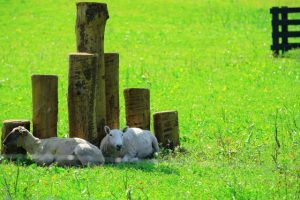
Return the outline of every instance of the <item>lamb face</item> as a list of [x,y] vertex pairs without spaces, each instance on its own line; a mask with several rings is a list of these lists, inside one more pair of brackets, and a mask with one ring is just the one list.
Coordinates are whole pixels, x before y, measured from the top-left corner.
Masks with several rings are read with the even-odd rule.
[[111,129],[107,126],[105,126],[105,132],[107,133],[106,138],[107,136],[107,140],[110,146],[114,147],[117,151],[120,151],[122,149],[123,143],[123,132],[117,129],[109,130]]
[[28,130],[25,128],[21,126],[14,128],[3,141],[3,145],[7,147],[14,146],[20,146],[22,141],[24,138],[24,137],[28,135]]

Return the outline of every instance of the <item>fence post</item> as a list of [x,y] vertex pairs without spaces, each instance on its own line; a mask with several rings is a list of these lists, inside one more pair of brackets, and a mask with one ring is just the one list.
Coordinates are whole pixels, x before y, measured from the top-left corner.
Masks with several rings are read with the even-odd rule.
[[283,48],[282,49],[282,53],[286,52],[287,50],[288,52],[288,36],[287,38],[288,31],[288,27],[287,22],[288,18],[287,7],[283,7],[281,8],[282,12],[281,15],[282,27],[282,31],[281,29],[282,35],[282,44]]
[[32,94],[33,114],[32,118],[33,128],[33,135],[41,139],[52,137],[57,137],[57,126],[58,104],[58,77],[54,75],[32,75],[31,80],[32,78]]
[[96,76],[95,72],[97,68],[98,61],[97,58],[97,54],[79,53],[73,53],[69,55],[69,65],[68,88],[68,99],[69,133],[69,137],[78,137],[86,140],[90,142],[95,145],[99,145],[100,139],[97,133],[96,119],[95,110],[96,102],[95,98],[96,82]]
[[158,112],[153,114],[154,131],[159,143],[163,143],[161,144],[166,148],[173,149],[180,144],[179,141],[179,130],[178,119],[178,115],[177,111],[165,111],[163,112]]
[[147,130],[150,130],[150,93],[149,89],[141,88],[129,88],[124,90],[125,104],[126,124],[130,127],[136,127]]
[[119,111],[120,113],[119,106],[119,54],[117,53],[106,53],[104,54],[105,66],[105,80],[106,102],[106,123],[109,127],[117,129],[119,129]]
[[19,126],[23,126],[24,127],[28,130],[30,131],[30,121],[28,120],[6,120],[4,121],[3,122],[2,132],[1,141],[1,153],[4,157],[4,158],[13,160],[17,159],[21,159],[26,158],[26,150],[21,147],[4,147],[2,143],[4,140],[13,129],[14,128]]
[[106,109],[105,86],[105,77],[104,54],[104,33],[105,29],[106,21],[109,17],[107,8],[107,4],[101,3],[81,2],[76,4],[77,6],[76,30],[77,50],[79,52],[85,52],[89,53],[98,54],[98,66],[96,72],[96,116],[97,132],[101,140],[105,136],[104,127],[106,120]]
[[278,56],[279,52],[279,8],[277,7],[272,7],[270,11],[272,15],[272,39],[273,45],[272,43],[271,49],[273,50],[274,56]]

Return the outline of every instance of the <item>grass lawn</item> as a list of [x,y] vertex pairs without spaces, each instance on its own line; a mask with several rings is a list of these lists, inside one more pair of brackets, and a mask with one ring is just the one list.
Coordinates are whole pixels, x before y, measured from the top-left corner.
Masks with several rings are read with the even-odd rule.
[[[278,58],[274,58],[270,50],[271,38],[271,18],[269,8],[276,5],[299,6],[299,0],[264,1],[258,0],[144,0],[107,0],[110,17],[106,24],[105,45],[105,52],[120,52],[120,87],[121,123],[125,126],[123,89],[129,87],[146,87],[151,89],[151,112],[174,109],[178,110],[179,115],[181,144],[187,152],[178,152],[161,157],[155,162],[148,162],[136,164],[108,165],[101,167],[81,169],[80,168],[38,167],[34,164],[18,165],[4,161],[0,165],[0,196],[4,199],[176,199],[300,199],[300,51],[294,50]],[[68,135],[67,92],[68,53],[75,51],[75,22],[76,12],[75,1],[53,0],[0,0],[0,121],[17,118],[31,119],[31,75],[37,73],[59,75],[59,116],[58,129],[60,138]],[[280,148],[276,146],[274,134],[277,129]]]

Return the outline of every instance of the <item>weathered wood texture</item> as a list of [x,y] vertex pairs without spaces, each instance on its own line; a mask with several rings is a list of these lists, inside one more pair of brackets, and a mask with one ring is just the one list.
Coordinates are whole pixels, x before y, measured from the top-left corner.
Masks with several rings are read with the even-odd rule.
[[96,118],[95,112],[96,104],[95,96],[96,84],[96,76],[95,72],[98,64],[97,54],[80,53],[74,53],[69,55],[69,61],[68,102],[69,126],[69,136],[82,138],[98,146],[100,142],[100,139],[97,133]]
[[32,93],[33,115],[32,121],[33,125],[33,135],[41,139],[52,137],[57,137],[57,131],[58,109],[58,77],[54,75],[32,75],[31,80],[32,78]]
[[106,124],[111,128],[119,129],[119,115],[120,111],[119,106],[119,54],[117,53],[106,53],[104,54],[105,66],[105,77],[106,105]]
[[137,127],[146,130],[150,130],[150,93],[149,89],[141,88],[129,88],[124,90],[125,104],[126,124],[130,127]]
[[107,4],[101,3],[79,2],[81,3],[77,3],[77,11],[76,28],[77,50],[79,52],[85,52],[89,53],[98,54],[98,66],[96,72],[96,115],[97,131],[101,138],[105,137],[104,126],[106,123],[106,108],[105,85],[105,77],[104,54],[104,36],[106,21],[109,17],[107,8]]
[[10,159],[14,160],[19,158],[20,159],[26,158],[26,150],[20,147],[4,147],[2,143],[4,140],[13,129],[14,128],[19,126],[23,126],[28,130],[30,131],[30,121],[28,120],[6,120],[4,121],[3,122],[2,133],[1,140],[1,144],[2,148],[1,149],[1,153],[6,159]]
[[166,111],[164,112],[158,112],[153,114],[154,131],[159,143],[160,143],[166,148],[174,149],[174,148],[180,144],[179,141],[179,130],[178,119],[178,115],[177,111]]

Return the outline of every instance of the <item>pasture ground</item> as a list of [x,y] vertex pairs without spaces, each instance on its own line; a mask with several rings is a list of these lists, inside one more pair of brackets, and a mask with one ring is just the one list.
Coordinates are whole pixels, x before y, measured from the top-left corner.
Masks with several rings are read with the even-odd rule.
[[[157,163],[126,164],[83,169],[54,167],[44,168],[31,164],[18,165],[4,161],[0,165],[0,196],[5,199],[182,199],[300,199],[300,51],[291,51],[283,57],[274,58],[270,50],[271,38],[271,16],[268,9],[275,5],[299,6],[296,0],[267,1],[253,0],[201,0],[153,0],[149,1],[131,0],[107,0],[110,16],[106,26],[105,51],[120,52],[120,71],[121,121],[124,126],[124,102],[122,90],[127,87],[146,87],[151,89],[151,112],[174,109],[179,111],[181,145],[187,151],[161,155]],[[51,0],[24,0],[12,1],[0,0],[0,121],[15,118],[31,119],[31,73],[57,74],[59,78],[59,116],[58,129],[60,137],[66,137],[68,131],[67,110],[67,88],[68,54],[75,51],[75,1]],[[277,130],[280,149],[276,144],[274,135]]]

